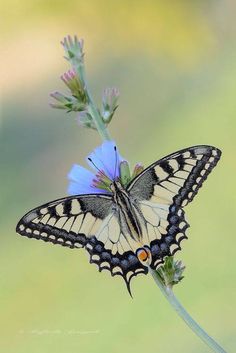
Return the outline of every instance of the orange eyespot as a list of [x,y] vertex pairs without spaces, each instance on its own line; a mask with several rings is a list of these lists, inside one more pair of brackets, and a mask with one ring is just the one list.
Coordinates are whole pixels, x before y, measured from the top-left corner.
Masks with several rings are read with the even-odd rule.
[[151,263],[151,253],[149,249],[147,248],[142,248],[137,250],[137,256],[140,262],[144,263],[149,264]]
[[142,261],[146,261],[148,257],[148,255],[146,251],[147,250],[141,249],[140,249],[137,254],[139,260]]

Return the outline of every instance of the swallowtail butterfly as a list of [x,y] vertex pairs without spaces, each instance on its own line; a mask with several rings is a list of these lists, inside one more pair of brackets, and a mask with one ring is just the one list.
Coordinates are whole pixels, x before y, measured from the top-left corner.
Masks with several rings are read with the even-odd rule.
[[26,214],[18,223],[16,231],[21,235],[72,248],[85,248],[89,255],[91,263],[95,263],[100,270],[109,270],[112,276],[122,275],[130,292],[130,279],[140,273],[148,274],[148,266],[156,270],[166,256],[172,255],[181,248],[180,244],[182,240],[187,238],[186,231],[189,226],[185,219],[184,207],[191,202],[210,172],[216,165],[221,155],[221,151],[214,147],[202,145],[188,148],[169,155],[155,162],[144,170],[125,187],[122,186],[119,180],[115,180],[110,184],[111,195],[91,194],[66,197],[50,202],[34,209]]

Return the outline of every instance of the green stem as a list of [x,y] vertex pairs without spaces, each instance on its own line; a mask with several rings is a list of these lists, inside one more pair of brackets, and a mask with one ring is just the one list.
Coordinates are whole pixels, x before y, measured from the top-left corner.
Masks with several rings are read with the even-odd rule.
[[85,69],[83,59],[76,65],[72,65],[78,74],[85,88],[85,92],[88,100],[88,111],[92,118],[98,132],[103,140],[111,140],[108,130],[102,119],[102,118],[95,104],[91,94],[89,90],[85,76]]
[[188,313],[175,296],[170,286],[165,286],[162,282],[157,272],[149,267],[149,271],[159,288],[170,304],[175,310],[179,316],[180,316],[196,335],[200,337],[214,352],[222,353],[226,353],[226,351],[215,341],[208,335]]
[[93,120],[93,121],[102,140],[111,140],[111,138],[107,128],[102,120],[100,115],[92,101],[90,95],[89,99],[90,101],[88,105],[88,111],[91,116],[92,116]]

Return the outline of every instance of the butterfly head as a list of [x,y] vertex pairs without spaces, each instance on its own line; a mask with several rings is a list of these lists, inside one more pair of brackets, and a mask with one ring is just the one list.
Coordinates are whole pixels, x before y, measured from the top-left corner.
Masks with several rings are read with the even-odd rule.
[[123,190],[123,187],[119,179],[118,179],[114,181],[110,184],[110,188],[111,192],[115,193],[121,190]]
[[119,190],[123,190],[123,187],[119,177],[115,177],[114,180],[107,176],[103,170],[98,170],[98,171],[95,176],[96,177],[92,180],[92,184],[95,188],[105,190],[111,193],[115,193]]

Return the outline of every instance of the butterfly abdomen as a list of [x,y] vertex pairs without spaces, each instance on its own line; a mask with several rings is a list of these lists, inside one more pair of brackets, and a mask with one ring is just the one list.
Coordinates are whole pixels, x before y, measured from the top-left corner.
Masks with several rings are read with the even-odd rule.
[[140,212],[139,210],[136,206],[131,200],[128,193],[123,189],[117,189],[114,196],[114,202],[116,203],[117,207],[117,211],[118,213],[121,226],[122,233],[126,234],[126,236],[130,236],[133,240],[141,241],[140,240],[142,236],[142,227],[140,223]]

